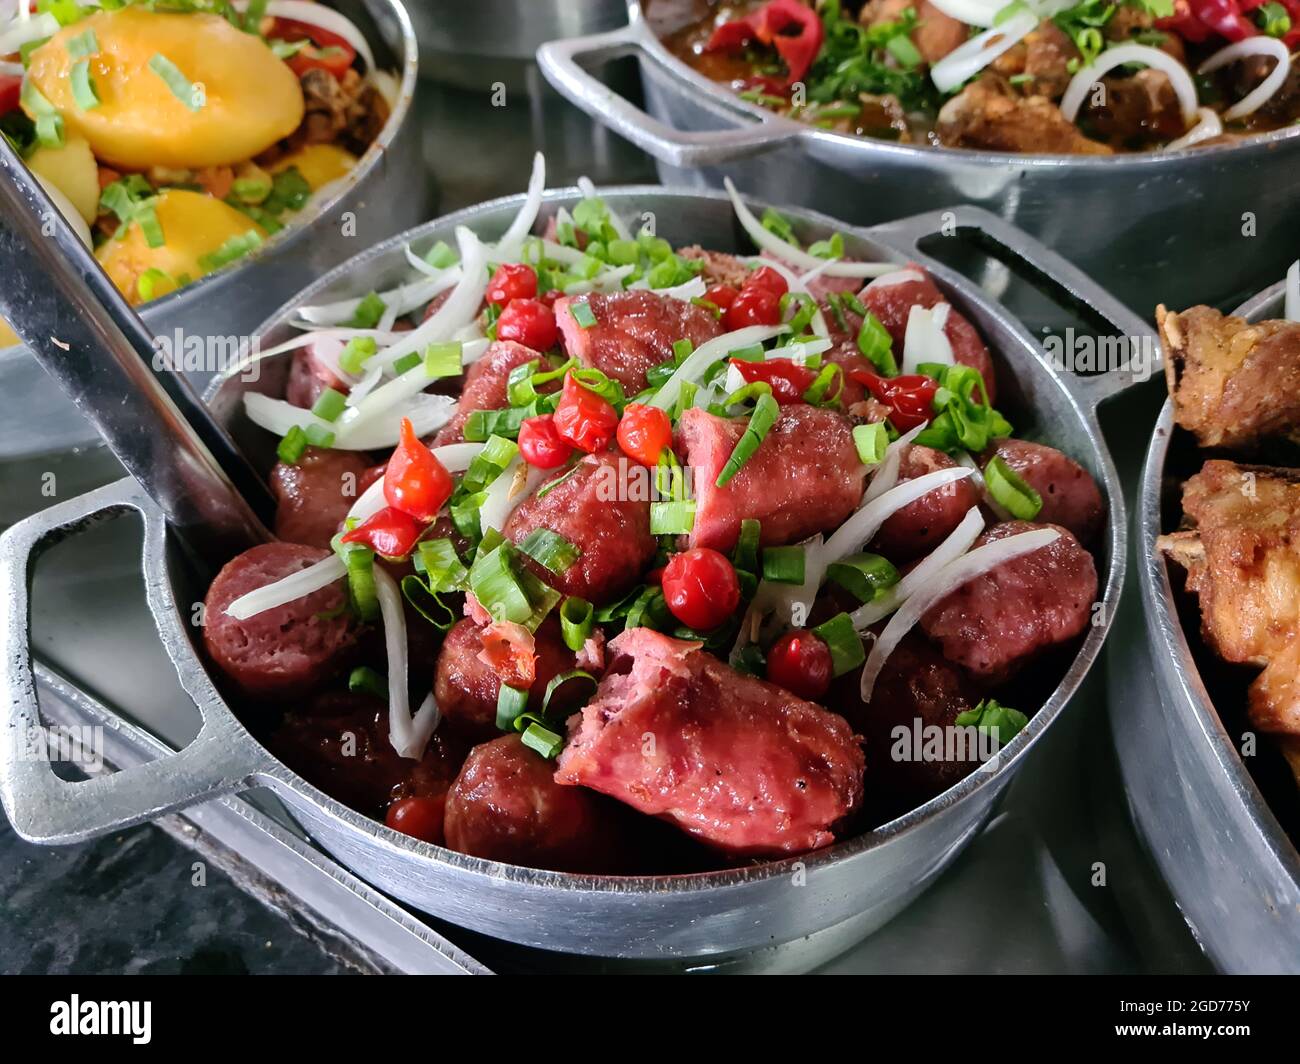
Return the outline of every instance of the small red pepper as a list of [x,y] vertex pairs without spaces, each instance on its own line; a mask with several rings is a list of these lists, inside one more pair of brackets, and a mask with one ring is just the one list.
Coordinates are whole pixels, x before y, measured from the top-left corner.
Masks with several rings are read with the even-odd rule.
[[18,108],[21,95],[22,77],[17,75],[0,74],[0,115],[4,115]]
[[384,507],[357,527],[343,534],[341,538],[344,543],[362,543],[380,555],[392,558],[403,558],[409,555],[414,548],[426,526],[408,514],[391,507]]
[[819,14],[797,0],[771,0],[767,4],[747,17],[724,23],[715,29],[705,46],[705,51],[738,51],[755,40],[775,48],[787,67],[786,87],[803,80],[817,57],[824,39],[824,30]]
[[626,407],[617,429],[618,443],[625,454],[647,467],[655,466],[665,447],[670,445],[672,437],[672,425],[667,413],[658,407],[633,403]]
[[401,420],[399,445],[388,461],[384,477],[384,496],[390,507],[425,522],[432,522],[453,492],[453,478],[435,455],[417,437],[408,417]]
[[565,463],[574,450],[568,442],[560,438],[555,429],[553,415],[545,414],[526,419],[521,423],[518,439],[520,453],[528,464],[541,469],[557,468]]
[[707,289],[703,299],[724,311],[732,305],[739,294],[739,290],[731,285],[717,284]]
[[389,806],[385,818],[385,826],[426,842],[442,845],[444,838],[445,794],[436,796],[420,796],[401,799]]
[[816,372],[787,358],[774,358],[759,363],[738,359],[729,360],[748,384],[757,381],[767,382],[772,388],[773,397],[781,404],[800,402],[817,377]]
[[723,623],[738,607],[740,599],[739,581],[732,563],[722,554],[710,548],[694,548],[672,556],[663,570],[662,587],[668,609],[683,624],[698,631],[710,630]]
[[595,453],[606,449],[614,437],[619,420],[618,413],[610,403],[580,383],[571,373],[565,377],[560,401],[553,415],[554,428],[560,438],[588,453]]
[[848,371],[849,378],[865,386],[878,401],[889,407],[891,411],[889,419],[895,428],[904,432],[929,422],[934,415],[932,401],[938,389],[938,382],[923,375],[909,375],[890,378],[881,377],[865,369],[855,368]]
[[503,308],[515,299],[532,299],[537,295],[538,285],[538,278],[534,269],[526,264],[507,263],[498,266],[488,284],[485,298],[488,303]]
[[757,325],[769,326],[779,324],[781,320],[780,303],[780,296],[768,289],[757,287],[745,287],[724,313],[724,326],[729,331],[735,331],[746,326]]
[[788,284],[784,277],[774,269],[768,266],[762,266],[749,275],[744,284],[745,289],[755,288],[771,292],[779,298],[788,292]]
[[280,40],[288,42],[307,41],[312,42],[286,60],[287,64],[299,78],[314,68],[324,70],[337,78],[342,77],[351,66],[356,56],[356,50],[344,37],[315,25],[295,20],[276,17],[266,36],[268,40]]
[[807,700],[815,701],[821,698],[829,689],[833,673],[833,660],[828,646],[820,637],[805,629],[795,629],[780,638],[768,653],[766,661],[766,675],[768,680]]
[[496,324],[496,339],[517,342],[536,351],[547,351],[557,344],[559,334],[554,312],[551,307],[539,300],[518,298],[511,301],[502,312]]

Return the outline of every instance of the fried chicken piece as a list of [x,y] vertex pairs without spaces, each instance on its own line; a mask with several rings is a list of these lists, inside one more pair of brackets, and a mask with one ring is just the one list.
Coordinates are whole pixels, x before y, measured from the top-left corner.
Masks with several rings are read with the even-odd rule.
[[1076,154],[1112,154],[1112,148],[1084,136],[1075,125],[1067,120],[1055,103],[1043,96],[1015,97],[1005,92],[997,78],[986,76],[972,83],[945,104],[939,113],[936,129],[941,143],[950,146],[1025,153]]
[[1182,312],[1170,312],[1162,304],[1156,311],[1165,358],[1165,370],[1177,424],[1193,433],[1202,447],[1246,447],[1268,436],[1297,436],[1300,425],[1300,323],[1275,320],[1250,324],[1240,317],[1226,316],[1207,306],[1196,306]]

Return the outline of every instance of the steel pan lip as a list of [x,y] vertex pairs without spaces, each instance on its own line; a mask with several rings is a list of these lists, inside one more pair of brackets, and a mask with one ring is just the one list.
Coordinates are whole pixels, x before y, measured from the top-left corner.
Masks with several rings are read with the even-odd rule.
[[[1146,617],[1148,643],[1152,653],[1165,655],[1172,666],[1172,683],[1169,672],[1156,671],[1160,688],[1173,698],[1180,712],[1189,716],[1252,827],[1300,891],[1300,850],[1279,823],[1240,756],[1202,680],[1192,652],[1190,640],[1180,620],[1166,561],[1155,546],[1161,531],[1161,498],[1170,443],[1175,432],[1173,399],[1165,399],[1143,469],[1137,515],[1139,547],[1145,552],[1138,565],[1140,594]],[[1277,307],[1286,283],[1280,281],[1247,300],[1232,313],[1253,321]]]
[[1224,152],[1248,152],[1255,156],[1300,139],[1300,125],[1248,136],[1244,142],[1178,149],[1120,153],[1115,155],[1035,154],[956,148],[939,145],[906,145],[833,130],[820,129],[776,114],[729,91],[723,84],[704,76],[668,50],[646,20],[641,0],[628,0],[629,23],[644,30],[637,42],[667,73],[706,94],[715,107],[757,119],[777,130],[800,134],[799,140],[807,140],[836,151],[882,155],[912,162],[934,157],[940,161],[934,168],[956,167],[965,162],[978,166],[1034,171],[1070,168],[1083,170],[1090,180],[1095,180],[1094,171],[1119,166],[1133,169],[1154,168],[1202,157],[1209,163],[1221,160]]
[[[392,17],[399,29],[403,54],[399,61],[401,68],[397,96],[384,127],[353,168],[341,179],[328,197],[311,206],[311,215],[300,222],[296,220],[268,238],[261,246],[228,268],[215,271],[185,286],[140,306],[139,312],[151,318],[183,313],[183,302],[213,296],[218,287],[244,275],[245,271],[276,267],[283,264],[265,261],[308,238],[344,198],[360,188],[374,184],[382,160],[395,139],[403,130],[410,113],[418,81],[418,45],[409,14],[400,0],[365,0],[365,5],[382,4],[385,10],[373,15],[377,22]],[[10,361],[32,357],[23,343],[0,348],[0,374]],[[174,327],[178,322],[164,321],[166,327]],[[329,0],[321,0],[332,9],[337,9]]]
[[[920,828],[992,785],[999,788],[1009,782],[1029,749],[1062,712],[1096,662],[1110,628],[1113,610],[1108,610],[1104,625],[1091,628],[1062,678],[1022,732],[1005,748],[1006,756],[995,772],[976,771],[942,793],[879,827],[815,851],[771,859],[751,866],[683,874],[619,876],[557,872],[477,858],[411,838],[337,801],[283,763],[248,728],[225,700],[221,705],[267,759],[254,775],[277,791],[288,791],[334,822],[364,835],[369,843],[489,882],[526,882],[533,888],[558,892],[612,895],[679,895],[744,887],[791,874],[799,864],[810,873],[855,859]],[[297,308],[331,286],[437,229],[447,231],[523,203],[525,194],[512,194],[467,207],[383,240],[324,273],[268,317],[252,334],[260,338],[286,326]],[[1106,491],[1110,540],[1100,600],[1117,603],[1124,576],[1127,534],[1124,501],[1107,448],[1092,418],[1054,368],[1039,357],[1039,365],[1061,393],[1089,439],[1100,483]],[[633,185],[598,187],[597,194],[606,199],[708,201],[732,214],[731,198],[722,190]],[[907,257],[872,228],[852,227],[811,208],[781,207],[795,221],[839,231],[883,249],[886,256],[902,265]],[[964,297],[982,306],[1033,350],[1039,350],[1018,320],[968,280],[950,281]],[[583,195],[578,188],[545,189],[541,205],[568,202]],[[149,552],[148,565],[157,567],[155,579],[168,583],[161,551]],[[210,404],[228,377],[216,377],[204,397]],[[208,663],[195,652],[194,663],[206,672]],[[747,196],[750,207],[765,205]],[[1029,350],[1016,357],[1037,358]]]

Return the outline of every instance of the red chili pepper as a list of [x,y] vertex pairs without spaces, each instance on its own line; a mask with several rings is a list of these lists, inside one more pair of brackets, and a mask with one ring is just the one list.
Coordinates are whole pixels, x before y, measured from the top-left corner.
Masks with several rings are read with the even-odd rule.
[[672,442],[672,423],[665,411],[659,408],[642,404],[632,403],[626,407],[617,429],[618,443],[625,454],[647,467],[655,466],[664,449]]
[[729,332],[751,325],[778,325],[781,319],[780,296],[764,288],[746,287],[739,294],[724,314],[724,325]]
[[806,630],[796,629],[781,637],[768,653],[766,663],[766,675],[768,680],[807,700],[815,701],[824,695],[829,688],[833,671],[833,661],[829,647],[820,637]]
[[538,283],[537,274],[533,268],[524,264],[507,263],[499,266],[491,277],[486,292],[486,300],[489,304],[504,307],[515,299],[532,299],[537,295]]
[[[322,69],[336,77],[341,77],[351,66],[356,56],[356,50],[344,37],[315,25],[295,20],[276,17],[267,35],[268,40],[282,40],[288,42],[306,40],[313,42],[285,61],[299,78],[312,69]],[[320,54],[326,49],[331,49],[325,54]]]
[[18,108],[21,94],[22,77],[18,75],[0,75],[0,115],[4,115]]
[[518,439],[518,446],[525,461],[536,468],[545,469],[557,468],[565,463],[573,452],[572,446],[558,435],[554,426],[553,415],[547,414],[525,419],[521,424]]
[[703,298],[710,303],[724,311],[732,305],[739,294],[739,290],[731,285],[719,284],[707,289]]
[[385,821],[387,827],[424,841],[441,845],[444,839],[445,794],[434,797],[411,797],[394,802],[387,810]]
[[786,87],[803,80],[819,53],[824,37],[823,25],[817,13],[797,0],[772,0],[750,16],[721,24],[716,28],[705,46],[706,51],[737,51],[755,40],[775,48],[787,66]]
[[497,322],[497,339],[514,341],[537,351],[547,351],[557,343],[559,334],[553,310],[542,301],[535,299],[515,299],[508,304],[502,312]]
[[778,298],[788,292],[788,284],[784,277],[773,268],[766,266],[762,266],[749,275],[744,284],[745,289],[757,288],[774,293]]
[[760,362],[753,362],[740,359],[730,359],[731,365],[735,366],[746,382],[765,381],[772,387],[773,397],[781,404],[800,402],[817,377],[816,372],[787,358],[776,358]]
[[551,289],[546,292],[538,296],[538,300],[548,307],[553,308],[555,301],[562,297],[564,293],[558,289]]
[[890,378],[881,377],[865,369],[855,368],[848,371],[849,378],[865,386],[877,400],[889,407],[891,411],[889,419],[896,429],[904,432],[930,421],[933,416],[932,401],[938,389],[938,381],[922,375],[909,375]]
[[417,437],[408,417],[401,420],[399,445],[388,461],[384,479],[384,496],[390,507],[425,522],[432,522],[453,492],[453,478],[436,456]]
[[707,631],[723,623],[736,610],[740,600],[739,582],[732,563],[722,554],[710,548],[694,548],[674,555],[664,568],[662,583],[666,604],[675,617],[690,628],[700,631]]
[[605,450],[613,438],[619,421],[618,413],[610,403],[578,382],[571,374],[565,376],[561,398],[553,417],[554,428],[560,438],[589,454]]
[[381,555],[392,558],[403,558],[409,555],[414,548],[426,526],[407,513],[391,507],[384,507],[357,527],[343,534],[342,541],[346,543],[362,543]]

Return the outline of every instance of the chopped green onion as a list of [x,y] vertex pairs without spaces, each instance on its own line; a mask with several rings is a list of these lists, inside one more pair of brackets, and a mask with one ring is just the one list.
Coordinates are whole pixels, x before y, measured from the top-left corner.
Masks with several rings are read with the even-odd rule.
[[425,349],[423,359],[426,376],[432,379],[460,376],[463,366],[463,345],[459,340],[428,345]]
[[802,584],[805,579],[805,549],[801,546],[777,546],[765,548],[762,553],[762,579],[774,582],[792,584]]
[[569,311],[575,322],[582,328],[590,328],[596,324],[596,318],[587,301],[568,304]]
[[373,337],[352,337],[347,341],[339,358],[340,368],[352,375],[360,375],[363,370],[363,363],[377,352],[377,343]]
[[578,559],[582,553],[581,549],[560,535],[547,528],[540,527],[530,532],[518,546],[520,551],[534,560],[556,575],[563,575]]
[[578,669],[573,669],[555,676],[547,685],[543,699],[542,710],[545,714],[549,709],[553,695],[566,684],[574,680],[583,680],[591,685],[593,693],[598,686],[597,680],[588,672]]
[[884,557],[869,553],[859,553],[844,558],[827,566],[826,579],[851,592],[861,603],[871,601],[879,591],[898,583],[900,575],[896,567]]
[[754,381],[743,385],[739,388],[725,397],[720,405],[725,409],[730,407],[745,403],[752,399],[756,400],[763,395],[772,395],[772,388],[769,382],[763,381]]
[[674,365],[678,366],[694,351],[694,343],[688,338],[683,338],[673,342],[672,347]]
[[24,107],[34,118],[36,136],[39,143],[47,147],[61,147],[63,143],[63,118],[55,107],[36,87],[30,77],[24,77],[20,92],[20,100]]
[[449,507],[449,512],[457,532],[472,543],[478,543],[481,533],[479,513],[486,498],[486,492],[470,493],[452,501]]
[[259,232],[253,228],[242,234],[237,234],[227,238],[217,250],[200,256],[199,263],[205,270],[212,271],[219,269],[244,256],[264,243]]
[[753,573],[757,571],[759,558],[758,553],[761,535],[761,522],[752,518],[744,518],[741,522],[739,535],[732,559],[734,567],[739,570]]
[[842,234],[836,232],[827,240],[820,240],[808,245],[807,252],[817,257],[830,259],[841,258],[844,254],[844,242]]
[[885,48],[897,61],[904,70],[913,70],[923,62],[921,54],[908,36],[899,35],[891,38],[886,42]]
[[518,453],[518,445],[511,439],[494,434],[487,441],[482,449],[471,461],[462,481],[462,485],[465,490],[476,493],[481,491],[496,480]]
[[401,579],[400,586],[403,596],[412,608],[439,631],[446,631],[456,622],[456,615],[448,605],[443,602],[438,592],[429,587],[419,576],[409,574]]
[[[134,220],[139,226],[148,246],[154,248],[163,246],[165,242],[164,234],[156,215],[154,202],[152,198],[141,203],[137,208],[134,215]],[[200,265],[204,260],[200,259]]]
[[[843,389],[843,370],[837,363],[827,363],[819,372],[817,376],[801,398],[811,405],[830,405],[838,402],[839,396]],[[838,382],[839,386],[832,391],[832,386]]]
[[456,253],[445,241],[438,240],[424,256],[425,262],[438,269],[445,269],[455,264],[458,260]]
[[84,59],[96,54],[99,50],[99,46],[95,32],[93,28],[88,28],[83,32],[69,39],[66,46],[69,57],[75,60]]
[[762,227],[786,242],[796,247],[800,246],[795,235],[791,222],[778,212],[771,208],[766,208],[761,219]]
[[720,474],[715,483],[717,487],[724,487],[738,472],[759,447],[767,434],[780,416],[779,406],[770,393],[759,397],[749,423]]
[[155,267],[151,267],[141,274],[137,280],[136,289],[141,300],[147,302],[155,298],[158,294],[157,289],[160,284],[169,284],[173,287],[177,287],[174,281],[167,273]]
[[388,687],[386,678],[375,670],[367,666],[359,666],[350,673],[348,680],[348,689],[355,693],[369,694],[382,700],[388,700]]
[[350,327],[361,329],[374,329],[383,316],[387,308],[385,303],[376,292],[372,291],[361,299],[349,322]]
[[569,375],[584,387],[617,408],[622,407],[626,401],[621,384],[598,369],[587,367],[569,369]]
[[660,454],[656,464],[654,485],[655,491],[664,501],[676,502],[685,501],[687,490],[685,473],[672,447],[665,447]]
[[451,540],[446,537],[433,540],[423,540],[418,545],[418,551],[414,559],[415,568],[424,574],[430,589],[436,593],[463,590],[469,571],[461,560]]
[[983,472],[985,483],[991,497],[1017,519],[1031,522],[1040,512],[1043,502],[1040,494],[1012,469],[1001,456],[994,456],[986,465]]
[[174,63],[160,53],[155,53],[148,62],[149,69],[163,81],[176,99],[190,110],[196,112],[202,109],[203,104],[192,83]]
[[494,435],[504,436],[512,439],[518,436],[520,424],[534,413],[527,407],[513,407],[500,410],[476,410],[471,412],[463,428],[463,436],[467,442],[482,442]]
[[889,444],[888,432],[882,422],[854,426],[853,438],[858,455],[863,464],[868,466],[879,464],[883,459]]
[[594,627],[594,606],[588,601],[576,596],[570,596],[565,599],[560,608],[559,615],[563,639],[567,647],[574,652],[582,650]]
[[528,728],[522,733],[521,739],[524,745],[528,747],[547,760],[556,758],[564,746],[564,737],[534,722],[529,724]]
[[308,424],[305,429],[305,433],[308,442],[312,447],[325,448],[332,447],[335,441],[335,434],[322,426],[314,424]]
[[514,730],[515,721],[524,713],[527,708],[529,696],[529,689],[512,687],[504,683],[500,685],[497,704],[496,723],[498,729],[507,732]]
[[670,535],[687,534],[693,529],[696,511],[696,500],[681,500],[668,502],[651,502],[650,531],[652,535]]
[[1028,723],[1028,716],[1012,708],[1003,706],[994,699],[983,699],[973,708],[957,715],[953,724],[964,727],[973,726],[984,732],[991,732],[996,736],[999,747],[1006,746]]
[[270,196],[272,189],[271,183],[263,178],[256,177],[236,178],[232,183],[231,190],[236,199],[243,204],[254,205],[263,203]]
[[808,293],[800,292],[786,292],[781,296],[779,306],[780,313],[783,321],[792,304],[798,308],[790,319],[786,322],[794,335],[798,335],[804,330],[808,328],[817,310],[817,305]]
[[505,543],[485,552],[481,547],[469,572],[469,587],[482,606],[497,622],[506,621],[522,623],[530,618],[533,612],[533,606],[523,588],[512,562],[512,549]]
[[855,629],[850,615],[842,612],[813,629],[813,633],[825,641],[831,653],[833,675],[837,677],[861,665],[866,657],[862,642]]
[[422,364],[422,356],[417,352],[412,352],[397,359],[393,364],[393,370],[396,375],[400,376],[414,370]]
[[74,100],[77,107],[82,110],[90,110],[99,106],[101,102],[97,94],[90,72],[88,59],[83,59],[73,64],[70,73],[70,78]]
[[318,397],[310,409],[312,413],[323,420],[333,422],[342,414],[346,406],[346,397],[338,391],[332,388],[326,388]]
[[761,343],[730,351],[728,355],[728,359],[736,359],[751,362],[760,362],[764,360],[765,356],[765,352]]
[[888,331],[875,315],[869,312],[865,315],[857,337],[857,346],[862,355],[883,375],[889,377],[898,376],[899,370],[892,349],[892,339]]
[[756,644],[751,643],[742,648],[735,661],[733,666],[739,673],[762,677],[766,672],[766,666],[765,657],[760,647]]
[[300,426],[294,424],[281,440],[277,447],[277,455],[281,462],[290,465],[297,464],[309,443],[304,429]]
[[373,569],[374,561],[374,552],[370,549],[349,544],[342,556],[347,569],[349,591],[352,603],[362,621],[373,621],[379,614],[380,610]]
[[611,264],[616,266],[636,264],[639,260],[639,248],[635,241],[626,239],[614,239],[607,244],[607,255]]
[[629,629],[639,627],[657,628],[669,621],[672,617],[668,612],[662,590],[658,587],[651,585],[645,587],[631,603],[626,614],[625,627]]

